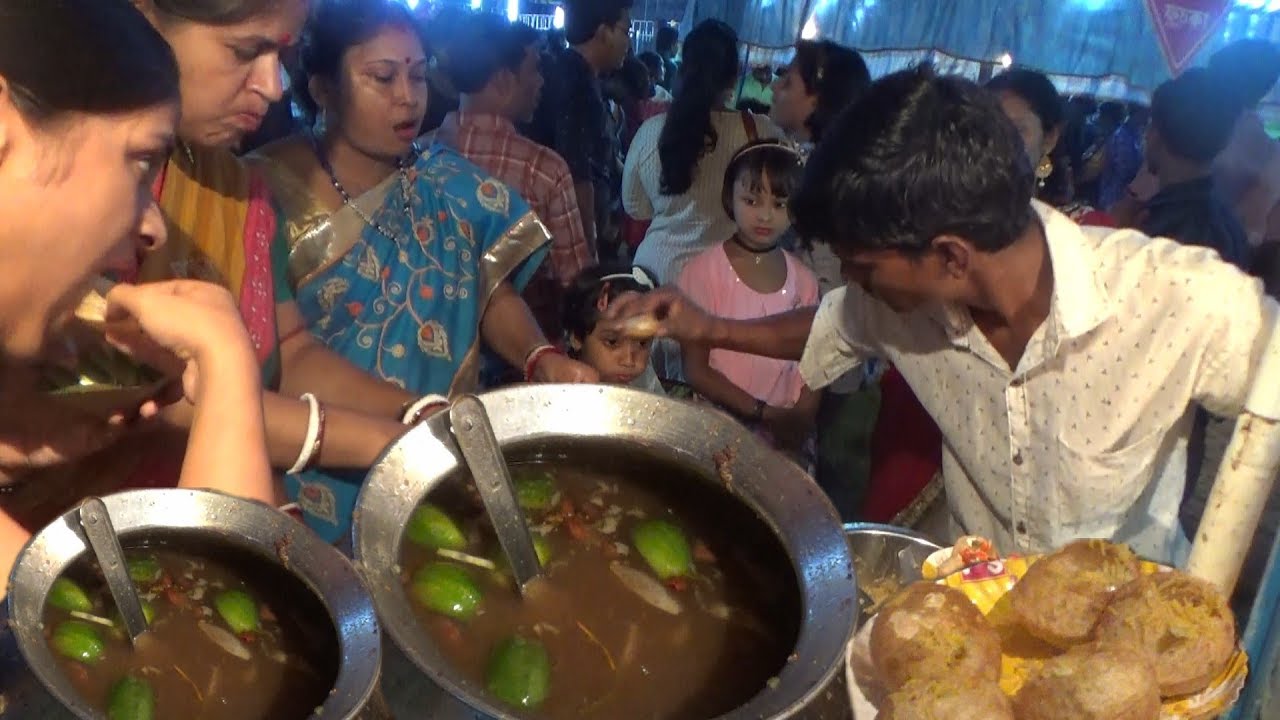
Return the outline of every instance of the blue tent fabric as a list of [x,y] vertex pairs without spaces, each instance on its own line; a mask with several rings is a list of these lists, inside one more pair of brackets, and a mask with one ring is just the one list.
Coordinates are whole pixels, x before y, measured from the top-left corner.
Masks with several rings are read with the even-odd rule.
[[[783,47],[794,44],[807,20],[813,18],[822,37],[854,47],[875,58],[890,50],[894,56],[920,59],[929,51],[939,51],[943,58],[989,64],[1008,52],[1017,64],[1037,68],[1059,79],[1072,78],[1077,91],[1101,91],[1112,96],[1142,98],[1171,75],[1143,0],[841,0],[698,0],[693,18],[717,17],[733,25],[747,44],[764,47]],[[1246,37],[1264,37],[1280,42],[1280,14],[1247,8],[1243,3],[1232,10],[1217,32],[1194,57],[1190,65],[1204,64],[1211,53],[1231,41]]]

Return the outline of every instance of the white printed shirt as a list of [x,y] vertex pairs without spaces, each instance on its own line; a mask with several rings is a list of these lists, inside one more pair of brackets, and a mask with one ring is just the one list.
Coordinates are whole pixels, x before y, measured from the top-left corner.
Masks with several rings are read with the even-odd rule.
[[[902,316],[854,285],[828,293],[817,314],[800,369],[810,387],[824,386],[870,356],[885,357],[898,368],[943,432],[943,478],[955,532],[991,537],[1002,552],[1043,552],[1079,537],[1103,537],[1129,543],[1138,553],[1157,560],[1181,563],[1190,547],[1177,521],[1185,483],[1187,439],[1195,403],[1222,417],[1241,413],[1262,354],[1277,323],[1277,307],[1258,283],[1208,250],[1125,230],[1083,228],[1044,204],[1034,203],[1047,237],[1055,285],[1049,315],[1031,338],[1017,368],[1012,371],[962,308],[934,306]],[[1271,399],[1268,407],[1249,410],[1275,418],[1280,399]]]

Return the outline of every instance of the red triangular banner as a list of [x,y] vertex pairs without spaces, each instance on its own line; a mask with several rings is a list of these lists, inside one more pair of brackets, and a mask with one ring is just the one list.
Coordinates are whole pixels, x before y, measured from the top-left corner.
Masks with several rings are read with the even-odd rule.
[[1232,5],[1232,0],[1146,0],[1146,5],[1156,31],[1162,50],[1171,72],[1175,77],[1181,73],[1204,44],[1216,31]]

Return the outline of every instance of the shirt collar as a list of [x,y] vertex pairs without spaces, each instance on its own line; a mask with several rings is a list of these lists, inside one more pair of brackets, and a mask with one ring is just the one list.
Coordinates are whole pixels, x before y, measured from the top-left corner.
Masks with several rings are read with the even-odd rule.
[[448,113],[443,122],[445,126],[468,130],[476,130],[506,133],[515,133],[516,129],[513,123],[507,118],[497,114],[466,111],[456,111]]
[[[1054,285],[1050,311],[1058,340],[1079,337],[1099,326],[1111,313],[1110,296],[1096,274],[1097,258],[1092,244],[1078,225],[1067,216],[1046,204],[1033,200],[1032,205],[1043,228],[1052,266]],[[969,313],[965,308],[944,305],[935,308],[931,314],[946,330],[953,342],[968,346],[967,336],[974,324]]]
[[1075,222],[1055,209],[1038,201],[1032,202],[1043,226],[1052,264],[1054,287],[1050,311],[1056,318],[1063,337],[1076,338],[1088,333],[1102,323],[1113,312],[1109,293],[1097,274],[1099,260],[1094,249],[1095,245]]

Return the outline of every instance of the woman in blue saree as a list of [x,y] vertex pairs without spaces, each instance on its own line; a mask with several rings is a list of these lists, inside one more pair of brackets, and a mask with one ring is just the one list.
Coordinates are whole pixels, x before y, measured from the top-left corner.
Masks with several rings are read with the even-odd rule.
[[[371,374],[427,397],[414,408],[406,408],[405,422],[413,422],[418,411],[440,409],[426,401],[481,389],[484,362],[522,369],[527,380],[550,382],[597,381],[595,371],[553,351],[518,293],[546,254],[547,231],[518,195],[442,145],[420,151],[412,140],[426,110],[426,57],[414,23],[404,6],[390,0],[319,2],[301,39],[303,75],[293,85],[304,105],[320,116],[322,129],[285,138],[261,150],[258,157],[284,216],[290,245],[289,273],[306,326],[321,342]],[[336,476],[301,471],[286,478],[286,489],[313,528],[333,542],[346,535],[363,473]]]

